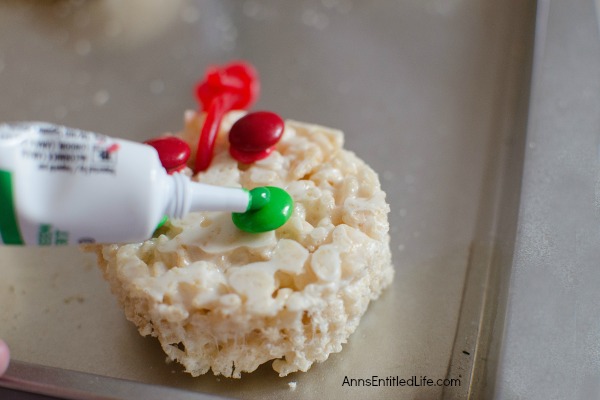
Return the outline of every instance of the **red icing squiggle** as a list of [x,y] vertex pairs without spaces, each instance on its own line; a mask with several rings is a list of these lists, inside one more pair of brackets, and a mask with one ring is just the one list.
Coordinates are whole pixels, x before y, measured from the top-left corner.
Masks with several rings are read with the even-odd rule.
[[204,78],[196,87],[196,95],[202,109],[206,114],[206,118],[201,130],[197,150],[194,172],[201,172],[208,168],[212,160],[215,141],[222,118],[228,111],[236,109],[247,109],[255,102],[259,94],[260,86],[257,72],[251,64],[241,61],[237,61],[221,66],[213,66],[208,69]]

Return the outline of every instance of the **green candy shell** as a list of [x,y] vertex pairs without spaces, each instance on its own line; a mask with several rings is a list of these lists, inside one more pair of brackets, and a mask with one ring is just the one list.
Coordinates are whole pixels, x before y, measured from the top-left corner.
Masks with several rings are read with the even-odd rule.
[[249,192],[251,197],[250,208],[245,211],[254,210],[258,210],[263,208],[269,203],[270,199],[270,192],[268,188],[264,187],[258,187],[253,189]]
[[[269,201],[262,208],[256,209],[252,209],[243,213],[232,213],[232,219],[235,225],[241,230],[252,233],[260,233],[274,230],[285,224],[290,217],[293,211],[293,201],[290,195],[283,189],[276,187],[267,186],[266,188],[269,192]],[[262,191],[264,188],[256,188]]]
[[168,216],[166,214],[159,222],[155,229],[156,230],[160,229],[168,220]]

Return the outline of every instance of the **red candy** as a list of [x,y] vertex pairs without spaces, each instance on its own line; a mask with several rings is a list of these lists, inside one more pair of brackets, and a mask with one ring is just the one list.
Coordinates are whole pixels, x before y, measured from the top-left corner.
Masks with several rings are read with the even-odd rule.
[[274,146],[280,139],[284,130],[284,122],[280,116],[272,112],[266,111],[261,111],[248,114],[238,120],[232,127],[229,134],[230,148],[231,155],[237,160],[243,163],[251,163],[267,157],[272,151]]
[[203,81],[197,85],[196,90],[197,98],[206,114],[206,118],[200,134],[195,165],[195,172],[206,170],[212,160],[215,141],[222,118],[226,112],[235,109],[248,109],[257,98],[259,93],[259,83],[257,73],[250,64],[242,62],[234,62],[221,67],[215,67],[209,68]]
[[187,143],[179,138],[172,136],[165,136],[163,137],[156,138],[146,141],[145,143],[150,145],[157,150],[161,163],[166,170],[170,173],[178,172],[185,168],[187,160],[189,159],[191,151]]
[[245,164],[250,164],[254,162],[265,158],[273,151],[274,147],[265,150],[260,152],[251,152],[253,153],[246,152],[242,152],[230,146],[230,153],[233,158],[239,162]]

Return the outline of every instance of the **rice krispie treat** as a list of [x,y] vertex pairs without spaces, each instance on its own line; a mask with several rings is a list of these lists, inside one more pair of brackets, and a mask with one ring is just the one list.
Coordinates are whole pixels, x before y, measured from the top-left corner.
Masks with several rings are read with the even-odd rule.
[[[232,125],[243,113],[231,112],[223,119],[216,140],[214,158],[208,169],[195,175],[193,179],[206,183],[251,189],[260,186],[282,187],[293,197],[294,207],[290,219],[277,230],[260,233],[247,233],[235,227],[229,213],[197,211],[180,220],[171,220],[158,230],[154,237],[142,243],[104,245],[96,248],[101,269],[124,310],[127,318],[137,326],[141,334],[157,337],[169,358],[180,362],[193,377],[206,373],[211,369],[215,375],[239,378],[242,372],[252,372],[262,364],[271,361],[273,369],[283,376],[296,371],[307,371],[313,363],[325,361],[331,353],[340,352],[343,344],[355,330],[370,301],[376,299],[393,280],[387,218],[389,208],[376,173],[353,153],[343,149],[343,132],[315,125],[286,120],[282,137],[268,157],[250,164],[241,164],[230,156],[228,134]],[[177,135],[195,148],[204,119],[203,113],[186,112],[184,130]],[[194,155],[187,164],[194,165]]]

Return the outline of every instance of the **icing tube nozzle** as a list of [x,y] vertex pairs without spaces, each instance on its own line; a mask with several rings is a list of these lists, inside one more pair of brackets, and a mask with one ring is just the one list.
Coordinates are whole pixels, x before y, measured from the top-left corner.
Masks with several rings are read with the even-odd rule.
[[247,190],[240,188],[215,186],[191,181],[188,177],[182,174],[173,174],[170,201],[167,211],[168,215],[175,218],[181,218],[191,211],[219,211],[244,212],[250,208],[251,200],[250,194]]

